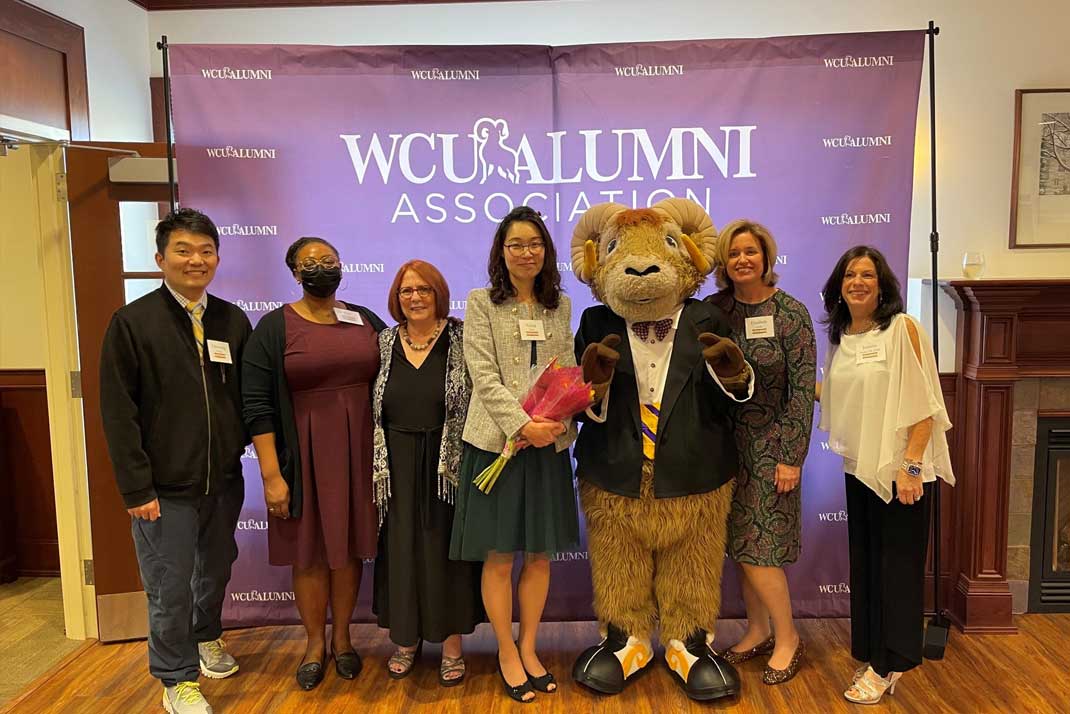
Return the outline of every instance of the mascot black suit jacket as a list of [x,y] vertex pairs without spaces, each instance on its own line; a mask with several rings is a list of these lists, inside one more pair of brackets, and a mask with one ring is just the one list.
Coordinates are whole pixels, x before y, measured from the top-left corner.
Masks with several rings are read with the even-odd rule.
[[[684,304],[680,317],[663,395],[655,445],[657,455],[654,476],[655,497],[665,498],[707,493],[737,476],[738,460],[728,413],[731,402],[709,373],[702,357],[698,335],[704,332],[725,335],[730,332],[721,310],[704,302],[688,299]],[[643,457],[635,371],[625,320],[603,305],[585,310],[575,338],[577,361],[581,358],[586,346],[614,333],[621,336],[620,355],[608,394],[607,419],[603,424],[587,418],[576,442],[575,455],[579,465],[577,476],[611,493],[634,498],[639,497]],[[706,468],[694,469],[695,451],[701,451]]]

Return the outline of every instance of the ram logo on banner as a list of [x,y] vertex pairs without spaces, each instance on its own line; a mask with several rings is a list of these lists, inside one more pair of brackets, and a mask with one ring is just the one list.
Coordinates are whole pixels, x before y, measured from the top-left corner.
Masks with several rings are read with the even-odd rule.
[[[575,220],[591,205],[609,200],[641,208],[673,195],[702,203],[717,225],[745,216],[768,225],[780,243],[779,286],[805,303],[816,323],[822,315],[819,291],[839,255],[855,243],[878,246],[905,280],[910,229],[915,126],[924,44],[922,31],[562,47],[377,47],[172,45],[170,57],[182,204],[202,209],[222,228],[221,265],[211,291],[242,306],[253,321],[301,295],[282,258],[289,243],[303,235],[324,236],[339,248],[345,270],[340,295],[386,316],[387,291],[399,264],[416,257],[437,265],[449,281],[451,313],[462,318],[468,291],[486,284],[486,258],[496,224],[512,207],[529,204],[545,216],[557,243],[564,288],[572,295],[574,320],[594,298],[571,274],[567,246]],[[788,568],[796,614],[803,616],[843,616],[849,597],[842,465],[819,432],[812,441],[803,476],[803,546],[800,561]],[[243,460],[248,491],[238,533],[240,551],[224,613],[227,624],[296,621],[289,570],[268,565],[265,511],[257,461],[250,448]],[[555,554],[548,619],[592,617],[588,553],[579,551]],[[723,610],[727,617],[743,613],[737,585],[729,565]],[[370,577],[364,579],[357,617],[369,620]]]

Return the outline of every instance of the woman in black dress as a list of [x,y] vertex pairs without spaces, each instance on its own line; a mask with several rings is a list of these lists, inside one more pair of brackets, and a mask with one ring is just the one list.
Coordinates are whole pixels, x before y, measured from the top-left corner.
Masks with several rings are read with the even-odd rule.
[[416,259],[402,266],[395,277],[388,300],[390,313],[400,324],[382,331],[379,341],[381,368],[373,393],[374,445],[374,485],[381,523],[373,605],[380,626],[390,629],[390,638],[399,647],[388,661],[389,676],[400,680],[412,671],[421,641],[443,642],[439,679],[443,687],[460,684],[466,674],[461,652],[461,635],[469,633],[485,618],[480,596],[480,569],[478,564],[448,560],[462,436],[472,386],[464,363],[461,321],[448,317],[449,293],[445,280],[434,266]]

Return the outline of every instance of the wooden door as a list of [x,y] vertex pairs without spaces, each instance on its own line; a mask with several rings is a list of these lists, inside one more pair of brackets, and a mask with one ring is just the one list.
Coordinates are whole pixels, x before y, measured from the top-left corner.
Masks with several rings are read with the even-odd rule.
[[[114,184],[109,181],[109,158],[121,157],[121,153],[99,150],[69,148],[67,152],[67,181],[81,373],[98,626],[100,639],[107,642],[147,636],[146,604],[130,532],[130,521],[116,485],[102,427],[99,380],[101,343],[112,314],[126,302],[125,286],[130,281],[160,278],[160,273],[125,271],[119,206],[122,201],[165,202],[169,199],[167,184]],[[165,158],[166,144],[109,142],[96,144],[103,148],[132,150],[147,158]]]

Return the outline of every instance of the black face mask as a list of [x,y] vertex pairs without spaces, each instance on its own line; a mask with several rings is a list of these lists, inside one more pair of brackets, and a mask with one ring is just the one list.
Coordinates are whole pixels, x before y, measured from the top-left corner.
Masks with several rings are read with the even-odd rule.
[[299,271],[302,285],[307,293],[317,298],[326,298],[335,293],[342,279],[342,272],[341,267],[325,268],[321,266],[317,266],[309,270],[303,269]]

